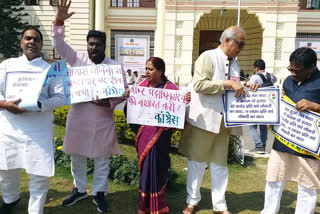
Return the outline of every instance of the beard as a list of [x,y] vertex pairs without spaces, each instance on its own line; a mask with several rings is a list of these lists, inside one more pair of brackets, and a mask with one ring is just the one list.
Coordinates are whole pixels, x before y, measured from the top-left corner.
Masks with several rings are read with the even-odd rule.
[[105,54],[101,54],[91,53],[90,55],[89,53],[89,57],[95,64],[99,64],[102,63],[105,58]]

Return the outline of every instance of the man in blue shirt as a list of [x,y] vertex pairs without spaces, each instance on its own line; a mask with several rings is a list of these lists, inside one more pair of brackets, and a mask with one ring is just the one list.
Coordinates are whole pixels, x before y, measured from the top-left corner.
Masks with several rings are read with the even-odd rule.
[[[266,180],[264,208],[260,214],[274,214],[279,212],[281,196],[284,186],[287,181],[292,181],[298,183],[298,193],[295,214],[313,214],[317,203],[317,193],[320,189],[320,157],[307,152],[304,150],[296,150],[289,145],[281,142],[276,138],[269,159]],[[286,96],[296,103],[295,109],[300,112],[309,110],[320,113],[320,73],[316,66],[317,60],[317,55],[312,49],[304,47],[296,50],[290,55],[290,64],[287,69],[291,72],[291,76],[287,77],[283,84],[283,89]]]

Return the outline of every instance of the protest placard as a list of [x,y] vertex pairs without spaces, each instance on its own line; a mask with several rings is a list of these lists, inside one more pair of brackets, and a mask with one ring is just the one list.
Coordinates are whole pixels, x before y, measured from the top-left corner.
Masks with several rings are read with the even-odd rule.
[[282,99],[281,100],[280,109],[280,113],[281,121],[280,125],[272,126],[271,130],[278,136],[279,136],[290,144],[292,143],[303,149],[304,149],[314,154],[319,155],[320,141],[320,114],[314,112],[308,111],[300,112],[295,109],[295,106],[289,103]]
[[127,122],[129,123],[145,125],[154,126],[165,127],[169,127],[182,129],[184,128],[186,101],[185,91],[153,88],[143,87],[132,87],[130,90],[130,96],[127,103]]
[[5,88],[5,93],[4,93],[6,101],[16,100],[20,98],[21,100],[19,106],[27,110],[32,111],[36,111],[40,110],[37,104],[42,88],[42,86],[47,74],[49,68],[44,71],[35,72],[33,71],[20,71],[8,72],[6,73]]
[[248,90],[249,96],[244,96],[241,100],[235,98],[235,92],[230,90],[226,91],[223,102],[224,106],[224,118],[226,127],[246,125],[255,124],[280,124],[280,117],[279,113],[280,107],[279,108],[280,98],[280,90],[276,88],[261,88],[255,92]]
[[50,80],[50,78],[55,78],[59,76],[63,77],[64,88],[65,96],[65,104],[68,105],[75,103],[86,102],[94,100],[107,98],[114,97],[122,97],[125,91],[122,70],[121,65],[109,65],[103,64],[86,66],[78,67],[73,67],[67,68],[64,61],[60,61],[56,66],[52,66],[48,73],[48,77],[46,82]]
[[31,86],[37,79],[41,74],[41,72],[21,71],[17,71],[13,72],[7,72],[6,75],[4,94],[5,100],[10,101],[15,100],[21,98],[19,95],[21,93],[27,88]]

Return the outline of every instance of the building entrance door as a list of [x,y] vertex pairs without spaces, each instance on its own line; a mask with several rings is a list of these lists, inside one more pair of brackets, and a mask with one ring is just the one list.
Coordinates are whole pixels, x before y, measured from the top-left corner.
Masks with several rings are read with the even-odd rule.
[[223,31],[211,30],[200,30],[200,34],[199,49],[199,55],[203,52],[207,50],[215,49],[216,48],[220,45],[220,41],[219,40]]

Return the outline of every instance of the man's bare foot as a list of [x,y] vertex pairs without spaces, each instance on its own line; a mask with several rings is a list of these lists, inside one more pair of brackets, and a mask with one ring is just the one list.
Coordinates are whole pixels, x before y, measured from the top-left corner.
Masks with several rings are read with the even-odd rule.
[[194,205],[188,204],[184,209],[182,213],[185,214],[193,214],[195,209],[195,206]]

